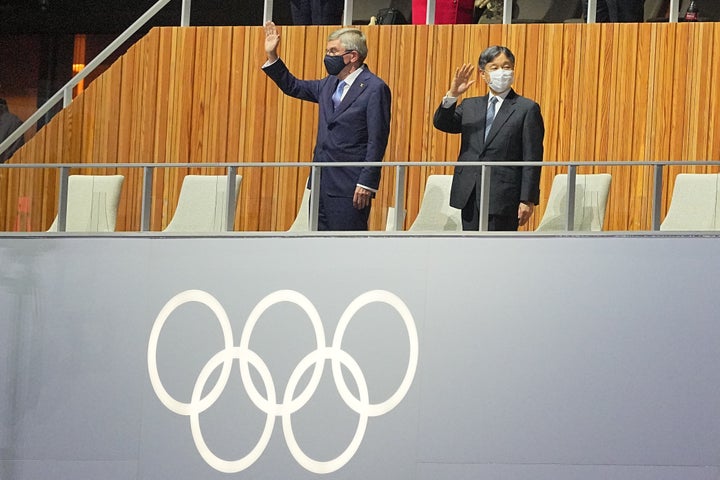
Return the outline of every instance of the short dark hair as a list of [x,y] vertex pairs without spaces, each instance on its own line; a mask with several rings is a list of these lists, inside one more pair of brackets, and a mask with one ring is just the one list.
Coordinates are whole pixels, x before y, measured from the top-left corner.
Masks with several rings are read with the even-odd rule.
[[478,64],[480,69],[484,70],[486,65],[500,55],[503,54],[509,59],[513,66],[515,65],[515,57],[509,48],[502,46],[495,45],[487,48],[482,52],[479,58]]
[[6,100],[4,98],[0,98],[0,111],[5,112],[9,111],[8,110],[8,108]]

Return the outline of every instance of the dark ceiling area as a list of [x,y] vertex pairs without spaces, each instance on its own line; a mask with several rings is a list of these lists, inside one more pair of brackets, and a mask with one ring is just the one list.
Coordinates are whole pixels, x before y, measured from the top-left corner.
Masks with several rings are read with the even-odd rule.
[[[157,0],[0,0],[0,34],[64,34],[87,33],[108,34],[121,33],[151,7],[155,4]],[[262,21],[263,0],[191,0],[191,25],[201,26],[208,25],[260,25]],[[155,26],[179,26],[182,0],[172,0],[148,23],[148,27]],[[287,2],[277,2],[275,6],[274,16],[278,23],[288,24],[289,11],[285,11]]]

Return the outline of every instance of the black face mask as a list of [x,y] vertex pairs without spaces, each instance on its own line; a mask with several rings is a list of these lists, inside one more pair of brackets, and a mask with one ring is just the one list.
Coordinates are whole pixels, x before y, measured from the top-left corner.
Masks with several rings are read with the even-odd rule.
[[[334,56],[326,55],[324,59],[324,63],[327,71],[330,75],[338,75],[343,69],[346,65],[344,62],[344,54],[342,55],[336,55]],[[349,53],[350,51],[345,52]]]

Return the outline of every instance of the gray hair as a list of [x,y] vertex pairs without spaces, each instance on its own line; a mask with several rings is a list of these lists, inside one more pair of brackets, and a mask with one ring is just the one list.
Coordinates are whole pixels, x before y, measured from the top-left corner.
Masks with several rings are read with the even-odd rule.
[[515,65],[515,57],[508,47],[503,46],[499,46],[491,46],[485,49],[481,54],[479,58],[478,64],[480,69],[484,70],[486,65],[500,55],[503,54],[508,58],[513,66]]
[[342,28],[331,33],[328,37],[328,41],[332,41],[340,38],[341,45],[347,50],[352,50],[358,52],[361,61],[364,61],[368,53],[367,42],[365,34],[360,30],[353,28]]

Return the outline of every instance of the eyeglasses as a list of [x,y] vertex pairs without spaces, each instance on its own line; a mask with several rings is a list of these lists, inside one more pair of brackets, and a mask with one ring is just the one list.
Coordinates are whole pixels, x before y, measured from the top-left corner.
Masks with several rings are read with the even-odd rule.
[[329,56],[343,56],[349,53],[351,53],[355,51],[356,50],[346,50],[343,52],[338,52],[333,48],[330,49],[325,51],[325,54]]

